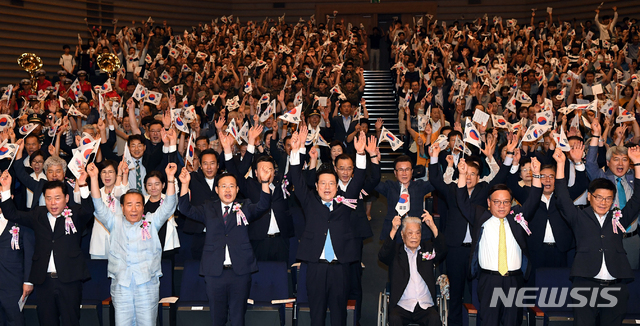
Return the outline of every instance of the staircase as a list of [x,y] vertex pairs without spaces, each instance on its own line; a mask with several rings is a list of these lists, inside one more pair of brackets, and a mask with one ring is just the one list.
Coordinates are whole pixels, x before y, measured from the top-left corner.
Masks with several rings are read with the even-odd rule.
[[[369,116],[370,128],[373,130],[376,120],[381,117],[384,121],[384,127],[396,135],[399,133],[398,112],[395,96],[396,96],[391,71],[364,71],[365,87],[363,96],[365,99]],[[386,141],[380,144],[381,160],[381,168],[383,172],[392,172],[394,168],[393,163],[396,157],[402,155],[402,147],[394,152]]]

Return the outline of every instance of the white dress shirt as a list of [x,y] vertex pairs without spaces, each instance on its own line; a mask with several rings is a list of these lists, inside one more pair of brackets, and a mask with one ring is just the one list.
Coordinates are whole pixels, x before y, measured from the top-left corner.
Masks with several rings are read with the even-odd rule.
[[[556,243],[553,233],[549,220],[547,220],[546,223],[545,232],[543,240],[543,243]],[[541,197],[541,201],[546,204],[547,209],[548,211],[550,203],[551,197],[552,195],[553,197],[553,192],[548,198],[543,194]]]
[[[479,248],[479,264],[482,269],[493,271],[498,271],[499,264],[499,237],[500,221],[497,217],[493,216],[483,224],[483,233],[478,244]],[[509,221],[505,217],[504,223],[506,239],[507,253],[507,266],[509,271],[519,270],[521,268],[522,258],[522,251],[513,235],[509,226]]]
[[404,248],[408,257],[410,277],[406,287],[398,303],[399,306],[408,311],[413,312],[417,303],[424,310],[434,305],[432,297],[426,283],[418,271],[417,266],[418,253],[421,248],[420,245],[413,253],[405,244]]
[[[599,272],[594,278],[604,280],[614,280],[615,278],[609,272],[606,266],[604,251],[603,250],[602,257],[602,261],[601,268]],[[602,228],[608,214],[608,212],[604,215],[602,217],[598,215],[598,214],[594,212],[594,214]]]
[[[276,218],[273,209],[270,209],[270,219],[269,226],[267,234],[272,235],[280,233],[280,232]],[[275,184],[274,186],[272,182],[269,186],[272,194],[275,189]]]
[[[228,245],[225,245],[225,259],[223,263],[223,265],[231,265],[232,263],[229,253]],[[232,214],[232,204],[226,205],[221,202],[222,215],[225,211],[225,207],[229,207],[229,209],[228,214]],[[230,219],[228,223],[231,223]]]
[[0,235],[2,234],[8,223],[8,220],[5,218],[4,218],[3,214],[0,213]]

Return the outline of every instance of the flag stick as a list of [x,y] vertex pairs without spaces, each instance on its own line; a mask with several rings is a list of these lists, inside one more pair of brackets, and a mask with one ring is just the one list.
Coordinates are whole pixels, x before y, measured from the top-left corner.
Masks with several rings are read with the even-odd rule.
[[16,154],[17,156],[17,151],[21,149],[20,148],[19,146],[17,150],[16,148],[16,151],[15,151],[11,161],[7,169],[5,170],[9,170],[11,166],[15,159]]

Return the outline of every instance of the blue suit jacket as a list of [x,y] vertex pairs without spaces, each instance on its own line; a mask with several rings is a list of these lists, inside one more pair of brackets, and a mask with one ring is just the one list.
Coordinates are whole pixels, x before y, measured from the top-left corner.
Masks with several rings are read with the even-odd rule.
[[[243,223],[237,224],[237,216],[235,212],[229,212],[228,221],[225,226],[220,200],[209,201],[197,206],[192,206],[189,200],[189,193],[179,198],[179,210],[189,218],[196,220],[204,224],[207,229],[205,241],[200,268],[200,274],[206,276],[218,276],[222,274],[225,257],[225,247],[228,247],[233,269],[238,276],[248,274],[258,270],[257,264],[248,235],[248,226]],[[242,204],[242,210],[249,224],[264,214],[270,208],[271,195],[266,193],[262,192],[258,204],[251,204],[249,200],[236,201],[234,202]]]

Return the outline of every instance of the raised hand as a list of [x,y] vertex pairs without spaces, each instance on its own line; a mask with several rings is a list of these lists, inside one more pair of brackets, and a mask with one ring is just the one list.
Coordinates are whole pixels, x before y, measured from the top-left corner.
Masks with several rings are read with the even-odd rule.
[[87,167],[87,172],[89,176],[92,180],[97,180],[97,178],[99,174],[99,170],[95,165],[94,163],[90,163]]
[[300,148],[299,137],[298,131],[295,131],[291,136],[291,150],[292,152],[296,151]]
[[422,220],[425,224],[431,228],[431,227],[435,225],[433,219],[432,215],[425,209],[423,209],[424,212],[421,217],[422,217]]
[[532,174],[535,175],[539,175],[540,173],[540,169],[541,165],[537,158],[533,157],[532,159],[531,157],[531,166]]
[[255,139],[260,136],[263,130],[263,126],[259,124],[250,128],[249,132],[248,133],[249,144],[253,144],[255,143]]
[[460,159],[458,163],[458,167],[459,175],[462,176],[466,176],[467,170],[467,165],[465,159],[461,158]]
[[634,164],[640,163],[640,148],[639,146],[635,146],[628,149],[628,155],[631,160]]
[[231,147],[233,143],[235,140],[232,135],[223,133],[222,131],[219,136],[220,142],[221,145],[225,153],[231,153]]
[[[554,151],[553,156],[552,154],[553,159],[557,162],[558,165],[562,164],[564,167],[565,157],[565,156],[559,146],[557,146]],[[581,155],[580,158],[581,160]]]
[[509,141],[507,145],[507,152],[514,152],[515,149],[518,143],[518,138],[515,134]]
[[80,169],[80,176],[77,180],[77,184],[80,185],[84,185],[86,184],[86,180],[88,176],[87,172],[86,171],[84,166],[83,165]]
[[226,120],[224,116],[224,115],[221,114],[217,121],[216,119],[215,126],[218,131],[222,131],[222,129]]
[[428,151],[431,158],[432,157],[438,157],[441,151],[440,147],[438,143],[435,143],[431,145]]
[[11,190],[12,177],[11,176],[8,171],[9,170],[5,170],[0,177],[0,184],[2,185],[3,191],[6,191]]
[[309,152],[308,154],[309,154],[311,160],[317,160],[318,156],[318,151],[316,147],[312,147]]
[[190,174],[187,169],[183,167],[179,176],[179,179],[182,185],[183,189],[184,189],[186,186],[187,188],[191,178],[190,175]]
[[370,156],[375,156],[377,152],[377,140],[375,136],[370,136],[366,147],[367,154],[368,152]]
[[357,139],[354,142],[354,147],[357,153],[360,154],[364,154],[364,151],[366,143],[366,136],[363,131],[360,131],[360,132]]
[[375,124],[375,129],[377,130],[381,130],[381,129],[383,125],[383,120],[382,118],[378,118]]
[[170,179],[174,179],[175,174],[177,171],[177,164],[172,162],[173,163],[170,163],[166,166],[165,171],[167,178],[168,182],[169,180]]
[[307,138],[308,132],[307,126],[305,125],[301,125],[303,126],[299,128],[299,139],[300,145],[299,143],[299,148],[303,148]]
[[395,216],[392,222],[392,225],[394,230],[398,230],[402,223],[402,218],[399,216]]
[[569,153],[569,156],[571,160],[575,163],[579,162],[582,160],[584,152],[585,147],[583,142],[580,142],[573,147],[572,147]]

